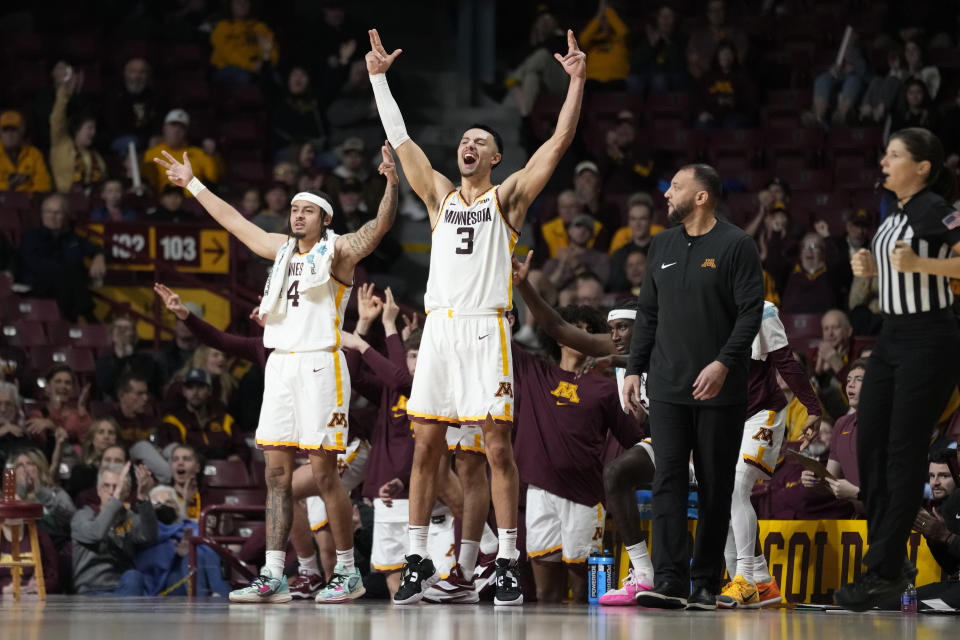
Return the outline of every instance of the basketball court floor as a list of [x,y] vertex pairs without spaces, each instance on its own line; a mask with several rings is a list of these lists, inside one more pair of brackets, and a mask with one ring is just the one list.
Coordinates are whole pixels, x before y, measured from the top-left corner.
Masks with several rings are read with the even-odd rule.
[[321,606],[310,603],[268,606],[232,605],[222,599],[148,598],[92,598],[52,596],[45,602],[25,599],[16,604],[8,593],[0,597],[0,637],[4,640],[102,640],[120,638],[127,640],[407,640],[580,640],[588,638],[608,638],[618,640],[848,640],[863,638],[891,640],[932,640],[936,638],[957,638],[957,617],[922,614],[907,616],[896,613],[855,614],[794,611],[785,609],[696,613],[671,612],[579,606],[531,605],[515,608],[495,608],[489,603],[473,605],[393,607],[385,601]]

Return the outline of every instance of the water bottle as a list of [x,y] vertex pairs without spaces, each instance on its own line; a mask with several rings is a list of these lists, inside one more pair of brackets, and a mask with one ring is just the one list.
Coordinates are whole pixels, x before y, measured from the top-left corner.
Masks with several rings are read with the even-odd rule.
[[592,551],[587,561],[588,575],[588,603],[595,604],[599,601],[598,586],[598,580],[600,568],[600,557],[597,551]]
[[605,593],[616,588],[616,579],[613,554],[608,550],[604,550],[602,554],[598,551],[594,551],[588,559],[588,602],[596,604]]
[[598,557],[599,565],[597,575],[597,583],[598,599],[606,593],[616,588],[616,568],[614,567],[615,561],[612,553],[608,550],[604,550],[602,555]]
[[901,596],[901,612],[904,614],[916,614],[918,606],[917,601],[917,592],[914,584],[910,582]]
[[3,471],[2,484],[2,502],[12,502],[16,501],[16,474],[14,465],[12,461],[8,461]]

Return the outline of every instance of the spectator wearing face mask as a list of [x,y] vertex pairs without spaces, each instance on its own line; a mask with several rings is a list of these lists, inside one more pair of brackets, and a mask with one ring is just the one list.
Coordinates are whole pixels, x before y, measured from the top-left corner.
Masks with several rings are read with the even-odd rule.
[[[189,537],[197,534],[197,523],[187,519],[173,487],[159,484],[150,491],[149,497],[157,517],[157,536],[154,544],[139,551],[136,557],[136,569],[143,577],[143,595],[187,595],[187,579],[189,567]],[[215,595],[224,596],[230,592],[230,585],[222,578],[219,557],[208,547],[200,545],[197,549],[197,590],[195,595],[206,596]]]

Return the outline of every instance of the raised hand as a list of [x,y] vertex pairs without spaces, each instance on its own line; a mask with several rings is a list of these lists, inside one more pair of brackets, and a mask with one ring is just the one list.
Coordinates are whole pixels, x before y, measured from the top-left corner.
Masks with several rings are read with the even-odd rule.
[[521,263],[516,257],[512,257],[513,275],[514,284],[523,284],[526,280],[529,271],[532,264],[532,258],[534,251],[530,250],[527,254],[525,261]]
[[129,474],[131,467],[131,463],[129,460],[124,466],[121,473],[121,476],[114,490],[113,497],[121,501],[123,501],[129,490],[130,484],[130,478]]
[[378,33],[376,29],[372,29],[367,31],[370,39],[371,50],[365,56],[368,73],[372,75],[385,73],[389,68],[397,57],[402,53],[402,49],[396,49],[392,53],[388,54],[382,44]]
[[134,468],[137,484],[137,498],[139,502],[147,499],[150,491],[156,484],[156,480],[146,465],[142,462],[137,464]]
[[179,162],[168,152],[164,150],[160,153],[165,157],[163,159],[155,157],[153,158],[154,162],[166,169],[166,175],[170,182],[180,187],[185,187],[194,177],[191,164],[186,151],[183,154],[183,163]]
[[384,326],[395,325],[400,310],[398,305],[395,300],[390,287],[385,288],[385,299],[383,303],[382,317],[381,319]]
[[405,314],[403,315],[404,325],[401,331],[401,339],[405,342],[413,332],[415,330],[419,327],[419,315],[415,312],[412,317]]
[[378,296],[374,295],[374,283],[362,284],[358,289],[358,314],[361,321],[369,322],[377,318],[383,309],[383,302]]
[[171,311],[177,318],[183,321],[189,316],[190,312],[181,301],[180,296],[161,283],[155,283],[154,288],[155,293],[160,297],[167,309]]
[[388,141],[385,141],[381,148],[382,156],[382,161],[378,168],[378,173],[386,177],[389,185],[397,185],[399,180],[394,159]]
[[585,63],[586,54],[580,50],[577,43],[572,30],[568,29],[567,33],[568,53],[564,56],[556,52],[554,56],[562,65],[566,73],[572,77],[576,78],[585,79],[585,72],[586,68]]

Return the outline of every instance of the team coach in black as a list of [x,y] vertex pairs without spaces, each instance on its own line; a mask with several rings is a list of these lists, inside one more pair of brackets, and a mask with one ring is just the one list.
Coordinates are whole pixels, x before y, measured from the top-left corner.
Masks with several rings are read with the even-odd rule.
[[[676,173],[665,196],[672,228],[655,236],[649,248],[647,273],[639,295],[639,305],[623,391],[625,406],[639,405],[641,372],[647,372],[651,431],[656,464],[652,494],[655,589],[637,594],[638,605],[662,608],[715,609],[723,565],[723,552],[728,530],[736,463],[741,443],[747,400],[748,363],[752,341],[759,330],[764,300],[761,263],[753,240],[737,227],[715,216],[722,184],[716,171],[706,164],[684,166]],[[687,520],[688,466],[692,450],[699,488],[699,517],[691,566],[687,548]]]

